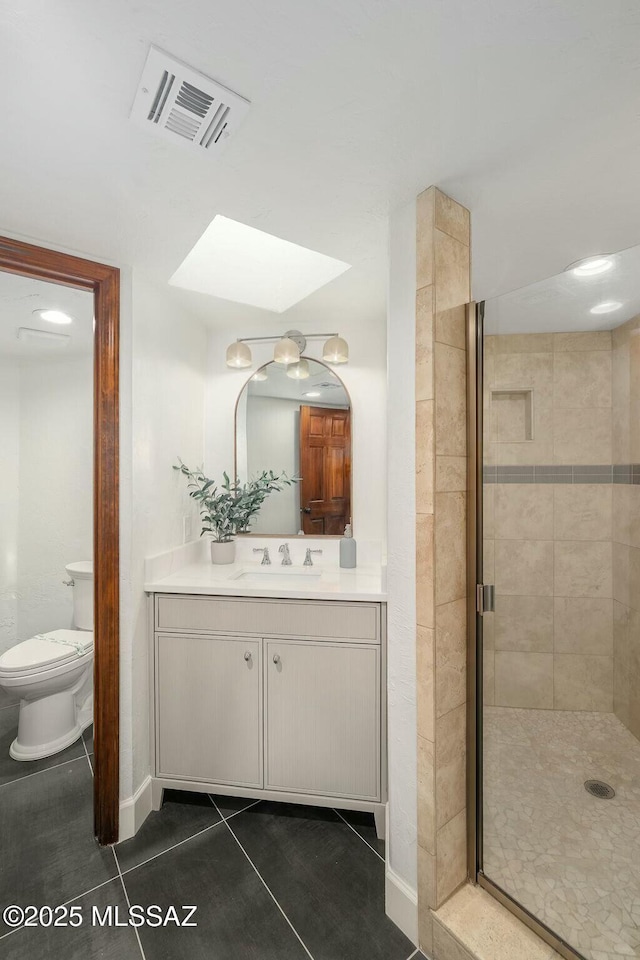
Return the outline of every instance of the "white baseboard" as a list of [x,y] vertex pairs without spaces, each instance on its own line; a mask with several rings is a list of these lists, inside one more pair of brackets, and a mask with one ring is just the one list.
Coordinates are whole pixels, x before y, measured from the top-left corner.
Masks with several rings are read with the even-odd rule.
[[120,803],[119,812],[119,842],[133,837],[152,810],[151,776],[147,776],[132,796]]
[[385,871],[385,911],[387,915],[411,941],[414,945],[418,946],[418,916],[417,893],[387,865]]

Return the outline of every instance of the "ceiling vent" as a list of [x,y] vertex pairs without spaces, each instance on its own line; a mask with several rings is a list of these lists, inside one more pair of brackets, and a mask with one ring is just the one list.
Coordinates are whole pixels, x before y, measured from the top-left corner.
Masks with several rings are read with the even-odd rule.
[[166,138],[198,150],[218,153],[238,127],[248,112],[250,105],[248,101],[158,49],[152,46],[147,58],[130,117],[145,129],[152,130]]

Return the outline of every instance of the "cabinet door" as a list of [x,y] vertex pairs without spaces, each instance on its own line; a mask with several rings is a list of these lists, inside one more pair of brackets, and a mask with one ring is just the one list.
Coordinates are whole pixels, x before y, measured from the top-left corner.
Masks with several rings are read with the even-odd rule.
[[266,785],[269,789],[365,799],[380,799],[380,700],[379,651],[376,647],[308,641],[282,641],[266,640],[265,645],[266,736]]
[[261,640],[219,637],[156,635],[156,742],[158,775],[242,785],[262,786],[262,713]]

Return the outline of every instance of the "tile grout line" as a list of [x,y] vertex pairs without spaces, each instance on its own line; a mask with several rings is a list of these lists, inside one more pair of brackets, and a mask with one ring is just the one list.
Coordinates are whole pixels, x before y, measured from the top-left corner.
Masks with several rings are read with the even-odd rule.
[[[227,820],[222,819],[231,835],[241,850],[253,869],[287,923],[302,946],[310,960],[314,960],[313,956],[281,906],[245,849],[232,829],[228,822],[229,817]],[[218,807],[213,798],[209,795],[212,803],[220,816],[222,816]]]
[[[257,800],[237,811],[206,827],[192,835],[183,839],[140,863],[125,870],[121,871],[124,877],[133,871],[147,864],[180,846],[201,835],[224,822],[249,809],[261,801]],[[206,795],[211,799],[210,795]]]
[[92,776],[94,775],[94,771],[92,762],[89,754],[87,748],[86,743],[83,736],[82,741],[84,749],[85,755],[89,764]]
[[81,755],[54,765],[53,765],[34,772],[7,782],[0,784],[0,790],[3,788],[18,782],[21,782],[32,777],[46,773],[59,768],[59,767],[73,763],[85,758]]
[[[131,909],[131,904],[122,873],[114,845],[112,848],[113,855],[124,894],[129,910]],[[139,934],[137,926],[133,926],[140,951],[142,960],[146,960],[144,951]]]
[[385,864],[385,858],[381,856],[379,852],[349,823],[336,808],[332,808],[334,813],[336,813],[340,818],[373,853]]
[[419,948],[416,948],[412,954],[406,959],[409,960],[413,960],[413,958],[417,957],[419,953]]

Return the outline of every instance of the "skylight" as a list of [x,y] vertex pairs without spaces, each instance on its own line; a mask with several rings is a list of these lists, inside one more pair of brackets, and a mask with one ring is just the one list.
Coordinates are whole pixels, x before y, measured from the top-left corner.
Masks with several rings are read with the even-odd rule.
[[349,269],[351,265],[222,216],[217,215],[171,278],[171,285],[280,313],[302,300]]

